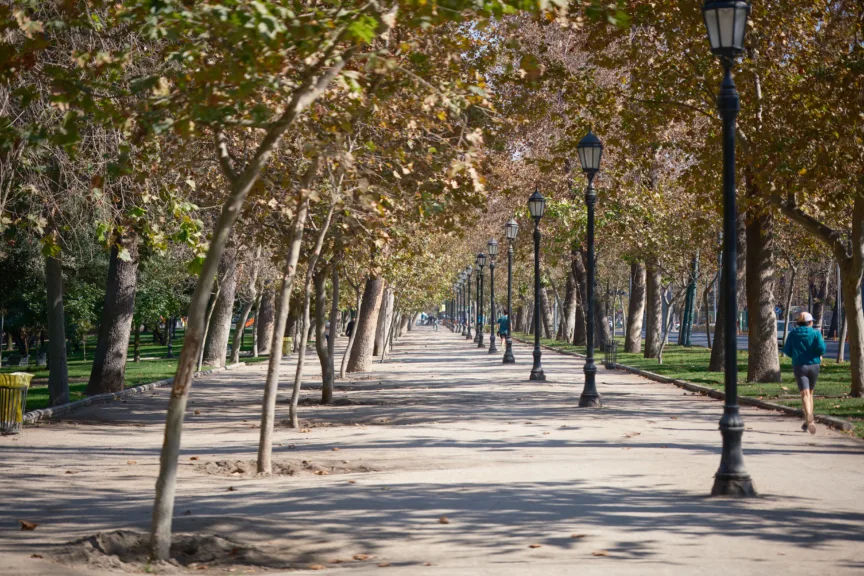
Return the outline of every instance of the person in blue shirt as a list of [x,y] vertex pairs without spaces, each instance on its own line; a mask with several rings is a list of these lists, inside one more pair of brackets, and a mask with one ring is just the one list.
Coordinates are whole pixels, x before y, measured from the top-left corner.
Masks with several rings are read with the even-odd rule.
[[497,318],[498,328],[498,333],[499,337],[503,339],[508,338],[510,333],[510,328],[509,317],[506,313]]
[[825,342],[820,332],[813,328],[813,316],[807,312],[803,312],[798,316],[797,325],[788,335],[782,351],[792,360],[794,377],[801,395],[805,419],[802,429],[815,435],[816,429],[814,422],[813,395],[820,369],[821,359],[826,350]]

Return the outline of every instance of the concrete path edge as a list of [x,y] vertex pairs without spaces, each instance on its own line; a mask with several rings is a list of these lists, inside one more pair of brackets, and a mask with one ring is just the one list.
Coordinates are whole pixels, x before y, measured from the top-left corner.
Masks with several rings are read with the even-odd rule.
[[[64,415],[83,407],[107,403],[119,399],[143,393],[150,390],[164,386],[173,384],[174,377],[124,389],[120,392],[100,394],[88,397],[78,401],[28,412],[23,415],[23,423],[31,424],[54,417]],[[212,374],[244,366],[244,362],[193,373],[193,379],[205,374]]]
[[[612,368],[632,373],[660,383],[672,384],[680,388],[699,393],[720,400],[725,400],[725,393],[706,386],[699,385],[688,381],[669,378],[658,374],[633,367],[616,363]],[[740,404],[752,406],[768,410],[778,411],[786,414],[803,418],[803,411],[785,405],[749,397],[739,396],[738,400]],[[854,429],[854,425],[848,421],[831,416],[817,414],[814,419],[821,424],[845,431],[850,431]],[[585,356],[577,353],[561,350],[541,344],[540,348],[562,354],[584,359]],[[530,341],[514,337],[513,340],[531,345],[535,344]]]

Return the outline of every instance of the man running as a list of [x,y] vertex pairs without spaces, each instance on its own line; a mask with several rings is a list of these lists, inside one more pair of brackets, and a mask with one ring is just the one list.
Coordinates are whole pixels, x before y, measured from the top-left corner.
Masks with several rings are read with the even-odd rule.
[[801,395],[805,421],[802,427],[802,431],[809,431],[812,435],[817,431],[814,422],[813,394],[820,371],[821,358],[826,350],[825,342],[820,332],[813,328],[813,316],[807,312],[802,312],[797,319],[797,326],[788,335],[783,351],[792,360],[794,376]]

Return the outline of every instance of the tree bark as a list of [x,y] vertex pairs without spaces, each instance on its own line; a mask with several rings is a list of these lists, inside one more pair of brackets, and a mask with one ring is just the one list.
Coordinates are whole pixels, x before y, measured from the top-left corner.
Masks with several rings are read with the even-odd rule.
[[550,339],[554,337],[553,319],[548,294],[548,286],[544,283],[542,283],[540,293],[542,317],[543,337]]
[[[275,287],[271,286],[267,286],[263,291],[256,321],[256,325],[258,340],[259,354],[264,355],[270,354],[273,341],[275,314],[275,302],[276,296]],[[277,356],[281,355],[281,349],[274,352]],[[279,343],[281,348],[281,339]]]
[[[349,337],[349,340],[341,362],[339,379],[344,379],[350,354],[354,344],[357,331],[357,323],[355,320],[355,324]],[[362,292],[360,291],[359,286],[355,286],[355,300],[356,298],[355,314],[358,318],[362,303]]]
[[568,270],[565,287],[565,299],[563,307],[563,318],[561,334],[558,339],[567,342],[572,342],[576,319],[576,311],[578,303],[578,290],[572,270]]
[[368,371],[371,366],[378,318],[380,311],[382,298],[384,290],[384,279],[380,276],[367,278],[362,299],[362,303],[354,329],[356,337],[349,359],[347,371],[354,372]]
[[662,344],[662,325],[663,315],[662,294],[663,290],[661,274],[657,267],[651,264],[646,264],[646,336],[644,358],[657,358]]
[[[138,252],[138,243],[136,238],[123,237],[118,239],[111,251],[104,304],[96,350],[86,393],[90,395],[121,391],[124,386],[126,361],[134,310],[135,295],[137,286]],[[121,259],[118,245],[125,249],[124,254],[128,254],[128,259]]]
[[[335,302],[338,306],[338,295],[334,294],[331,299],[331,311],[326,308],[326,288],[327,270],[323,269],[313,275],[316,310],[316,349],[322,373],[322,404],[331,403],[334,383],[334,373],[332,359],[330,352],[330,342],[334,342],[336,335],[335,316],[332,312],[332,306]],[[328,311],[330,313],[330,330],[329,339],[325,336]],[[338,280],[338,275],[335,271],[336,267],[331,264],[332,272]]]
[[375,339],[374,341],[373,356],[380,356],[383,348],[385,335],[387,317],[388,313],[388,308],[390,301],[390,291],[389,287],[385,287],[384,293],[382,297],[382,304],[380,308],[376,322]]
[[632,286],[628,306],[628,312],[624,351],[628,353],[637,353],[641,352],[643,318],[646,301],[646,276],[645,267],[640,261],[631,263],[630,277]]
[[781,348],[785,346],[789,331],[789,326],[791,319],[791,305],[794,293],[795,282],[797,274],[797,267],[790,264],[791,271],[784,311],[784,328]]
[[612,335],[609,323],[609,317],[607,312],[608,306],[607,307],[608,292],[601,291],[597,291],[595,306],[595,342],[598,352],[604,353],[606,349],[606,345],[612,341]]
[[[777,321],[774,296],[774,216],[767,210],[761,211],[756,207],[750,207],[746,228],[747,239],[746,252],[746,287],[749,323],[748,346],[748,370],[747,381],[752,382],[781,382],[777,340]],[[752,184],[747,184],[751,195],[755,195]],[[748,183],[753,179],[748,178]]]
[[54,406],[69,403],[69,381],[66,349],[65,318],[63,299],[63,286],[61,252],[55,257],[48,256],[45,260],[45,268],[47,295],[47,320],[49,343],[49,380],[48,384],[49,398],[49,405]]
[[586,323],[587,297],[587,273],[584,262],[585,254],[578,249],[574,249],[571,253],[571,271],[577,286],[578,300],[577,306],[575,311],[574,330],[572,342],[575,346],[583,346],[587,345],[587,327]]
[[250,291],[250,300],[243,305],[234,333],[232,347],[231,364],[237,364],[239,361],[240,354],[245,334],[246,326],[250,313],[257,299],[257,281],[261,265],[261,248],[258,246],[254,259],[251,275],[249,279]]
[[818,272],[817,281],[812,287],[813,293],[813,307],[811,311],[814,321],[814,327],[820,330],[823,326],[825,306],[828,299],[828,291],[830,283],[829,281],[834,269],[834,262],[828,262],[827,270]]
[[221,367],[226,364],[227,352],[227,346],[231,330],[231,322],[233,314],[235,297],[237,285],[236,262],[236,250],[229,249],[224,252],[220,268],[220,289],[218,297],[214,304],[213,313],[205,342],[203,360],[204,365]]
[[254,300],[253,311],[253,316],[252,335],[253,339],[252,346],[252,356],[256,359],[259,355],[258,329],[259,323],[259,314],[262,297],[259,292]]

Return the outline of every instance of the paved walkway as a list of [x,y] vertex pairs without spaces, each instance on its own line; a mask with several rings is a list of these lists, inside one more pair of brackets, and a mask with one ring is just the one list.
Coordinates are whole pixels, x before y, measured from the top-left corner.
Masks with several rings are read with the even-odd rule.
[[[417,328],[399,342],[387,362],[338,384],[335,407],[302,406],[303,432],[279,427],[274,459],[332,473],[260,478],[212,475],[195,468],[202,464],[255,458],[264,366],[252,366],[195,381],[184,437],[175,531],[219,533],[278,552],[302,565],[324,564],[323,574],[351,574],[384,573],[468,575],[651,574],[862,574],[864,563],[864,443],[820,426],[816,437],[799,432],[800,421],[744,407],[746,464],[762,497],[745,501],[707,498],[719,460],[721,403],[623,373],[598,372],[598,385],[606,406],[596,411],[577,408],[583,364],[575,358],[546,352],[543,361],[549,382],[529,383],[530,348],[516,344],[517,365],[506,365],[447,330]],[[160,390],[107,406],[81,410],[70,419],[29,428],[20,438],[0,438],[0,574],[53,575],[102,574],[59,566],[30,555],[47,555],[52,546],[99,531],[148,528],[168,390]],[[315,353],[307,359],[310,386],[320,386]],[[35,532],[19,532],[18,518],[40,523]],[[287,385],[282,388],[278,416],[287,417]],[[358,553],[374,556],[365,562],[350,560]],[[285,361],[284,374],[293,373],[293,361]]]

